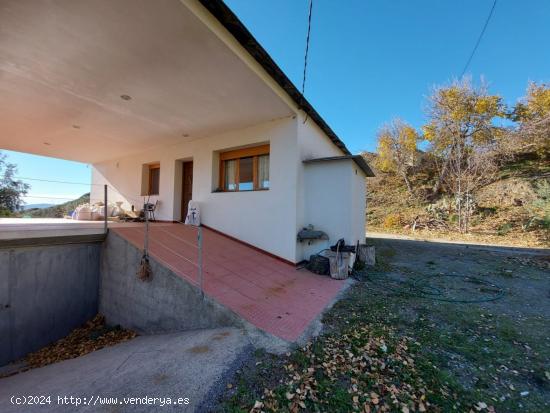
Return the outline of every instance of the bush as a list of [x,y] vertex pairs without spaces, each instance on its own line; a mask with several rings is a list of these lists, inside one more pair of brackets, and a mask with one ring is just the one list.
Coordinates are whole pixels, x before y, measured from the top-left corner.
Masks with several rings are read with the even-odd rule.
[[511,231],[513,227],[511,223],[506,223],[501,225],[500,225],[498,229],[497,228],[497,233],[499,236],[503,236],[507,234]]
[[426,211],[430,217],[437,220],[444,221],[448,220],[449,216],[450,207],[448,201],[445,199],[440,200],[440,201],[430,204],[426,207]]
[[532,226],[538,226],[544,229],[550,229],[550,180],[542,180],[534,185],[537,198],[526,206],[530,216],[528,224],[526,226],[527,229]]
[[385,217],[383,224],[383,227],[387,229],[396,228],[398,228],[402,226],[402,219],[400,215],[398,214],[390,214]]
[[486,218],[495,215],[497,212],[497,207],[478,207],[478,210],[479,214],[482,218]]

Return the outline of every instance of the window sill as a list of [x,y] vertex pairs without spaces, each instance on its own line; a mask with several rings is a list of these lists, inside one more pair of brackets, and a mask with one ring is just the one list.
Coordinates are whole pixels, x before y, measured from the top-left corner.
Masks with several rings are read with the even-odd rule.
[[244,193],[261,192],[265,192],[270,190],[270,188],[266,188],[264,189],[247,190],[235,191],[216,190],[214,190],[210,193]]

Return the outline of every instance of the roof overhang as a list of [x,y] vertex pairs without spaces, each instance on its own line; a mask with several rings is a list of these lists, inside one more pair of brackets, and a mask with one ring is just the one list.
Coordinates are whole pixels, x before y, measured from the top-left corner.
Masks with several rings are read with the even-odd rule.
[[94,163],[140,152],[162,145],[169,145],[290,116],[297,113],[257,72],[216,33],[187,5],[194,4],[204,10],[197,1],[167,0],[160,2],[145,0],[104,0],[82,1],[67,0],[35,1],[5,0],[0,3],[0,140],[0,148],[90,163]]
[[351,155],[344,143],[336,134],[307,100],[278,66],[263,47],[258,42],[240,20],[222,0],[198,0],[235,38],[244,48],[264,69],[291,98],[301,110],[303,110],[323,131],[342,152],[347,155]]
[[[92,163],[140,152],[162,145],[169,145],[292,115],[296,109],[302,110],[346,156],[352,156],[342,141],[288,78],[232,11],[220,0],[167,0],[160,2],[145,0],[97,0],[86,2],[55,0],[47,2],[24,2],[17,0],[5,0],[0,5],[0,52],[4,58],[0,61],[0,148]],[[282,99],[279,90],[275,91],[227,42],[193,11],[198,4],[202,5],[260,66],[290,100]],[[353,155],[354,161],[363,169],[372,172],[362,157]]]
[[354,161],[357,165],[364,173],[368,177],[375,177],[374,173],[364,158],[360,155],[345,155],[343,156],[338,156],[317,158],[304,160],[303,163],[307,164],[310,163],[319,163],[332,162],[337,161],[350,160]]

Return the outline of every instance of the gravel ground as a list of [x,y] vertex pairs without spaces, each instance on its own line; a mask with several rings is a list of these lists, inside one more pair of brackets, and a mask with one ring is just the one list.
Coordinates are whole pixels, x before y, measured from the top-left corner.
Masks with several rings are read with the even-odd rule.
[[359,280],[323,318],[324,327],[321,335],[309,344],[280,357],[256,352],[222,395],[217,412],[323,412],[376,411],[399,412],[520,412],[540,413],[550,410],[550,251],[470,245],[386,238],[380,239],[369,238],[367,242],[376,246],[378,265],[355,272]]

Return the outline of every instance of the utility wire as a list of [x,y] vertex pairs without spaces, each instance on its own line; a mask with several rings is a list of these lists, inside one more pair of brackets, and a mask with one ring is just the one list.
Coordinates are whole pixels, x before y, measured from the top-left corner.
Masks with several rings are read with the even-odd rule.
[[305,90],[306,79],[307,65],[308,56],[310,39],[311,26],[312,12],[313,0],[309,0],[308,27],[306,40],[306,44],[304,60],[303,78],[302,85],[302,95],[304,94]]
[[63,197],[53,196],[49,196],[29,195],[23,195],[22,198],[43,199],[51,199],[64,200],[68,201],[77,200],[74,198]]
[[[88,183],[79,182],[75,182],[55,180],[35,178],[18,176],[15,176],[12,178],[25,181],[35,181],[51,183],[62,184],[74,185],[95,186],[104,187],[104,184],[100,184],[88,182]],[[116,192],[121,195],[128,200],[131,200],[141,202],[141,198],[134,196],[129,196],[121,192],[111,185],[107,185],[110,189]],[[44,196],[33,196],[27,195],[27,197],[36,198],[40,198],[49,199],[47,198],[56,199],[61,199],[72,200],[72,198],[60,198]]]
[[497,0],[494,0],[489,14],[486,20],[482,30],[472,51],[469,57],[460,77],[461,78],[463,77],[469,66],[473,58],[482,39],[490,21],[494,12],[497,2]]
[[34,178],[28,177],[14,176],[13,179],[24,180],[37,181],[51,183],[69,184],[72,185],[83,185],[88,186],[92,185],[99,186],[104,186],[100,184],[95,184],[90,182],[88,183],[75,182],[63,181],[53,180]]

